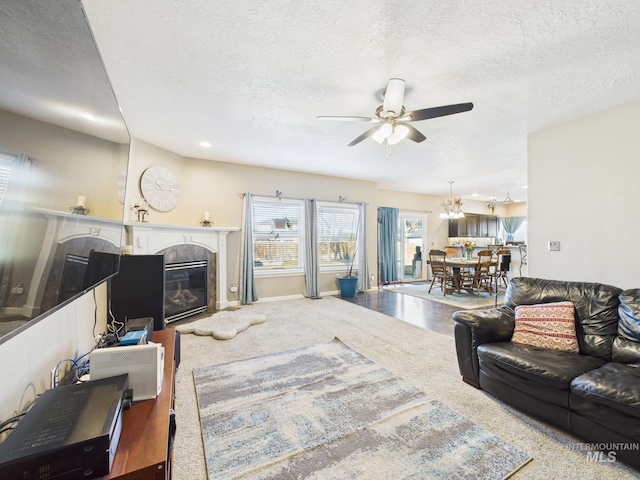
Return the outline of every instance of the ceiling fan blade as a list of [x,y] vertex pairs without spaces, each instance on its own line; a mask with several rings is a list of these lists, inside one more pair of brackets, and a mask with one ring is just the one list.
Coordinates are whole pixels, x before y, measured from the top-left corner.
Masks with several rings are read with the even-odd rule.
[[370,137],[380,128],[380,126],[376,126],[366,131],[351,142],[347,145],[349,146],[353,146]]
[[325,120],[340,121],[353,121],[374,122],[378,122],[379,120],[375,118],[368,117],[350,116],[318,116],[317,119]]
[[404,123],[402,125],[408,128],[409,132],[406,137],[407,138],[417,143],[419,143],[425,140],[426,138],[424,135],[412,126],[408,124]]
[[464,103],[460,104],[457,104],[423,109],[410,112],[402,117],[403,120],[410,116],[410,121],[417,121],[440,117],[460,113],[471,110],[473,107],[473,103]]
[[405,88],[405,84],[404,80],[396,78],[391,78],[389,82],[384,94],[383,110],[386,112],[392,112],[399,114],[402,108]]

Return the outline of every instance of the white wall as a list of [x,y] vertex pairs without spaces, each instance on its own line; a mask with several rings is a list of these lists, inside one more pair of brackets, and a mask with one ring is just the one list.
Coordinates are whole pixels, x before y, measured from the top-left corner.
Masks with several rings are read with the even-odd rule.
[[89,351],[94,346],[94,320],[96,321],[95,332],[99,334],[105,332],[106,318],[106,284],[104,283],[91,292],[86,294],[77,300],[57,311],[0,345],[0,363],[3,367],[0,394],[0,420],[4,420],[24,411],[42,393],[51,387],[51,372],[60,360],[71,357],[75,358]]
[[[640,288],[640,257],[637,246],[640,235],[640,187],[640,126],[640,99],[569,122],[533,133],[528,136],[528,226],[529,276],[545,278],[606,283],[623,288]],[[547,251],[547,242],[551,240],[561,242],[561,250],[556,252]]]

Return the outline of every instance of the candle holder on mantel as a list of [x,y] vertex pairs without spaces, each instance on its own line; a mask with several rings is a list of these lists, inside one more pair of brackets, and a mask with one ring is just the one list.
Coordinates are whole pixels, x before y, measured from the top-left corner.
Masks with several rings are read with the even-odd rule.
[[78,195],[75,206],[71,206],[70,209],[72,212],[72,214],[82,215],[86,215],[91,211],[87,208],[86,207],[85,203],[86,201],[86,197],[82,195]]
[[147,204],[145,201],[139,202],[136,199],[131,209],[131,220],[137,222],[144,223],[148,223],[148,219],[147,216],[149,212],[147,208]]
[[204,217],[202,221],[200,223],[202,227],[211,227],[212,225],[214,223],[210,221],[209,212],[204,212]]
[[89,209],[82,205],[79,205],[70,207],[72,214],[82,215],[86,215],[90,213]]
[[147,223],[148,221],[147,214],[148,216],[149,211],[145,208],[141,206],[137,209],[136,214],[137,212],[137,221],[143,223]]

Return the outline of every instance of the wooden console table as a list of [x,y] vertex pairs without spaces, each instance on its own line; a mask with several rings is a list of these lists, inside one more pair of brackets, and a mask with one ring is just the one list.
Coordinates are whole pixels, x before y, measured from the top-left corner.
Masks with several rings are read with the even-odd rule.
[[167,329],[154,332],[152,340],[164,346],[164,372],[162,389],[159,395],[154,399],[134,402],[130,409],[124,412],[122,431],[110,474],[102,479],[157,480],[167,480],[171,478],[171,455],[170,440],[173,433],[173,420],[175,368],[175,341],[176,335],[174,329]]

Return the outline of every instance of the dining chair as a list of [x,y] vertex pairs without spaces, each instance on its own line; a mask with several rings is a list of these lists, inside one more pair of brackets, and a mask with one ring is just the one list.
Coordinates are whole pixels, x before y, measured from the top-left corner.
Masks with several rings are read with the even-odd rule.
[[504,245],[502,244],[490,244],[486,246],[491,250],[493,255],[496,255],[497,251],[503,249]]
[[447,254],[444,250],[431,249],[428,253],[432,277],[432,281],[428,291],[430,293],[435,283],[439,280],[441,289],[443,292],[443,296],[446,296],[447,290],[447,286],[455,287],[453,275],[446,263]]
[[527,245],[525,244],[521,244],[520,246],[519,244],[520,262],[520,266],[519,268],[520,276],[522,276],[522,266],[526,266],[528,265],[527,256]]
[[460,253],[460,249],[459,249],[455,247],[446,247],[444,250],[449,258],[454,258],[458,257]]
[[508,286],[508,275],[510,270],[511,256],[511,251],[508,249],[501,249],[496,252],[495,256],[497,263],[494,268],[493,273],[493,280],[495,283],[496,290],[497,289],[501,278],[505,288]]
[[491,294],[492,290],[491,284],[492,280],[491,268],[493,255],[490,249],[477,251],[477,262],[473,263],[472,268],[462,272],[462,288],[476,290],[479,297],[482,287]]

